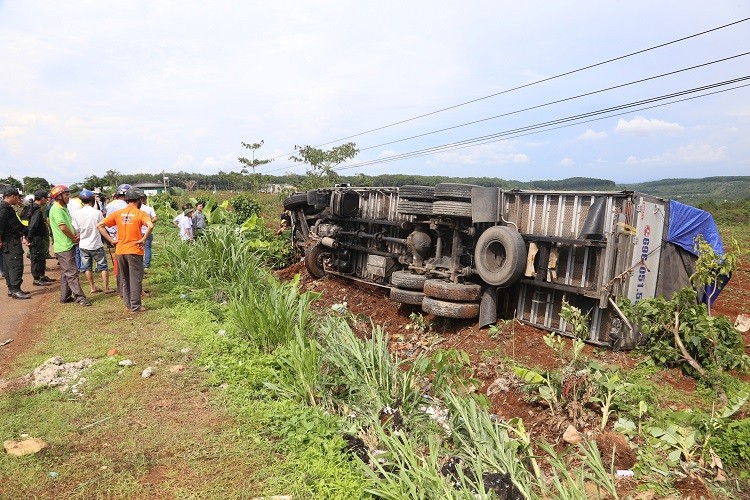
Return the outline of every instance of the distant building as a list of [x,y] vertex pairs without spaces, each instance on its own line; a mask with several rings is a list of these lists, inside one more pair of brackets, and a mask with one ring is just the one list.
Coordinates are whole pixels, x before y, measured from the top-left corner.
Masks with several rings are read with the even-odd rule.
[[264,193],[275,193],[290,192],[296,190],[295,186],[288,184],[268,184],[265,186],[258,190]]
[[160,183],[156,182],[143,182],[130,185],[134,188],[137,188],[142,190],[147,196],[151,196],[165,192],[164,185]]

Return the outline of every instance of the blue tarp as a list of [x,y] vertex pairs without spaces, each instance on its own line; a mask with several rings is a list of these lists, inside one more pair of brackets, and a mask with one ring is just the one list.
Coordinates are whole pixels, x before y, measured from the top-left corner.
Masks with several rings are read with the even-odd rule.
[[[705,241],[711,245],[715,253],[719,256],[724,255],[724,247],[717,227],[710,213],[700,209],[671,200],[667,241],[679,246],[692,254],[697,255],[695,239],[700,234]],[[719,294],[713,292],[711,287],[707,287],[706,294],[712,298],[711,303]],[[719,291],[730,277],[720,280]]]

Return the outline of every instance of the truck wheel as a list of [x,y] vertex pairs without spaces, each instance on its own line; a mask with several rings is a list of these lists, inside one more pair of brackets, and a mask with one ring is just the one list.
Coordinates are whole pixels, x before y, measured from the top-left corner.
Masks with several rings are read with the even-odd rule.
[[434,298],[455,301],[473,302],[478,301],[481,297],[481,286],[473,283],[453,283],[435,279],[425,280],[424,287],[424,292],[426,296]]
[[435,188],[430,186],[412,185],[406,185],[399,188],[399,198],[404,199],[422,201],[433,201],[435,198]]
[[397,207],[397,211],[402,214],[415,215],[433,215],[433,202],[414,201],[399,199]]
[[421,305],[423,300],[425,297],[424,293],[418,291],[406,290],[393,287],[390,291],[390,300],[397,302],[414,305]]
[[391,274],[390,282],[394,286],[402,289],[422,291],[427,280],[426,276],[407,271],[397,271]]
[[479,314],[479,304],[468,302],[451,302],[437,299],[425,296],[422,302],[422,311],[433,314],[437,316],[453,318],[459,318],[464,319],[477,317]]
[[435,197],[439,199],[443,199],[463,201],[471,201],[471,189],[475,187],[482,187],[476,185],[452,183],[440,183],[435,186]]
[[446,216],[472,218],[472,208],[470,202],[456,201],[450,201],[438,200],[433,203],[432,212],[435,215],[444,215]]
[[299,209],[308,207],[307,197],[307,193],[295,193],[284,199],[283,204],[284,209],[287,210],[294,211]]
[[319,243],[308,248],[305,253],[305,266],[311,275],[316,278],[321,278],[325,276],[324,261],[330,259],[330,250]]
[[512,283],[519,279],[523,273],[526,259],[526,249],[524,241],[520,233],[506,226],[493,226],[484,231],[478,239],[475,251],[475,264],[480,277],[488,284],[494,286],[504,286]]

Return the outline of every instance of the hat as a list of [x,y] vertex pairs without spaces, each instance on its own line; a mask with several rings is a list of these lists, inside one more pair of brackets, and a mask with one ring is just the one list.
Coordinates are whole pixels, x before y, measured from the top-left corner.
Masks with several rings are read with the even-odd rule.
[[134,188],[130,188],[125,191],[124,196],[126,201],[130,201],[139,200],[143,195],[142,191],[140,189]]
[[49,192],[46,190],[37,190],[33,193],[34,195],[34,199],[36,200],[49,197]]
[[7,188],[4,192],[4,196],[6,197],[10,196],[19,195],[20,197],[20,193],[18,189],[13,187],[9,187],[11,188]]
[[51,191],[50,192],[50,197],[54,199],[66,192],[70,192],[69,188],[65,185],[58,185],[54,187],[53,187]]
[[79,195],[79,199],[83,201],[89,201],[93,199],[95,194],[91,191],[87,189],[83,189],[80,193]]
[[183,213],[183,215],[187,216],[189,214],[195,211],[194,210],[192,207],[188,207],[190,208],[185,209]]

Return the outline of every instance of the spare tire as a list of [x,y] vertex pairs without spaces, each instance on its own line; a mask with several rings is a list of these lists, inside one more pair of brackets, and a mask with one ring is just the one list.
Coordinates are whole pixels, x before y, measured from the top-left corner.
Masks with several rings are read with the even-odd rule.
[[437,316],[463,319],[479,317],[479,304],[470,302],[453,302],[441,300],[425,296],[422,302],[422,311],[433,314]]
[[284,199],[283,206],[285,210],[295,211],[309,206],[307,200],[307,193],[295,193]]
[[472,206],[470,202],[459,201],[437,200],[432,205],[432,213],[435,215],[440,215],[453,217],[472,218]]
[[402,214],[413,215],[432,215],[433,211],[433,202],[414,201],[399,199],[397,206],[397,211]]
[[467,201],[471,200],[471,192],[472,188],[480,186],[469,184],[447,183],[440,183],[435,186],[435,197],[439,199],[445,199],[463,201]]
[[311,275],[316,278],[321,278],[325,276],[326,272],[325,273],[324,263],[326,259],[330,259],[330,249],[319,243],[306,249],[305,254],[305,266]]
[[424,287],[425,281],[427,281],[427,276],[421,275],[408,271],[396,271],[391,274],[390,282],[394,286],[404,289],[422,291]]
[[435,188],[430,186],[412,185],[406,185],[399,188],[399,198],[403,199],[425,201],[433,201],[435,198]]
[[433,298],[442,299],[453,301],[460,301],[473,302],[478,301],[481,297],[481,286],[473,283],[454,283],[436,279],[425,280],[424,287],[424,291],[425,295]]
[[397,302],[409,304],[414,305],[421,305],[424,298],[424,293],[418,291],[406,290],[393,287],[390,291],[390,300]]
[[481,278],[488,284],[494,286],[505,286],[517,281],[523,273],[526,262],[526,248],[525,243],[520,233],[506,226],[492,226],[483,232],[477,242],[474,255],[476,268]]

